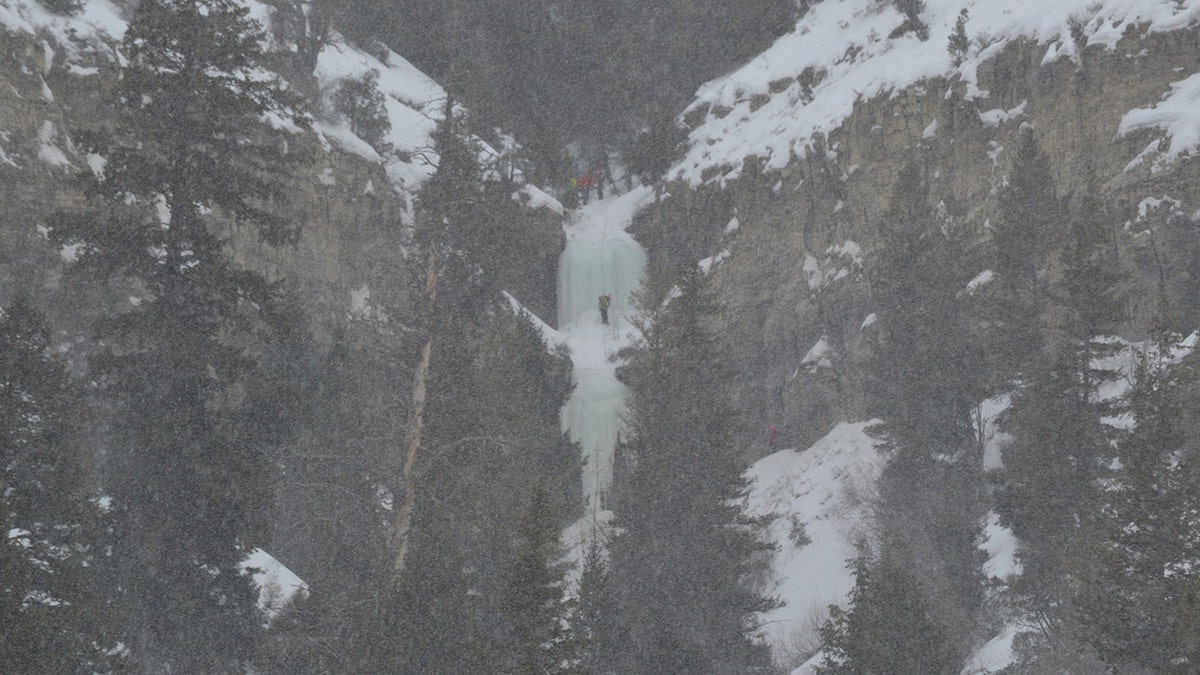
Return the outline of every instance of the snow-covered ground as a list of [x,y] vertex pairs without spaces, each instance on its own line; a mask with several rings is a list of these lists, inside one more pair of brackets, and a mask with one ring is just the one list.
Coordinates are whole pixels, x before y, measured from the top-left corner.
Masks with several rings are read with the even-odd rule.
[[268,620],[272,619],[292,600],[307,597],[309,586],[293,572],[272,556],[261,549],[255,548],[241,564],[243,570],[252,575],[259,589],[258,605],[267,615]]
[[806,450],[783,449],[755,463],[747,473],[753,482],[747,503],[747,512],[753,515],[777,515],[767,535],[778,548],[772,566],[769,592],[786,604],[761,616],[766,636],[777,656],[816,648],[819,642],[816,630],[827,615],[829,604],[844,604],[854,581],[845,563],[855,555],[855,542],[871,528],[871,495],[883,462],[876,450],[877,441],[865,432],[872,422],[841,423]]
[[397,53],[387,50],[382,60],[338,38],[325,47],[320,54],[315,73],[324,91],[334,91],[341,80],[352,78],[360,78],[373,71],[378,73],[378,84],[390,125],[390,130],[383,140],[392,146],[393,151],[384,158],[370,145],[353,134],[348,125],[342,121],[317,123],[314,128],[323,137],[347,151],[386,166],[389,178],[397,188],[413,190],[431,175],[436,165],[436,157],[431,155],[432,134],[444,111],[445,93],[443,88]]

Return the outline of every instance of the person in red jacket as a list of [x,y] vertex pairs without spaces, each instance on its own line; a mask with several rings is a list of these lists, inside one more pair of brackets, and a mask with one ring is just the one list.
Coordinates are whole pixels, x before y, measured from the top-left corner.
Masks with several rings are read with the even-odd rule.
[[580,194],[580,198],[583,204],[587,204],[588,202],[591,190],[595,185],[589,171],[584,171],[577,181],[578,189]]

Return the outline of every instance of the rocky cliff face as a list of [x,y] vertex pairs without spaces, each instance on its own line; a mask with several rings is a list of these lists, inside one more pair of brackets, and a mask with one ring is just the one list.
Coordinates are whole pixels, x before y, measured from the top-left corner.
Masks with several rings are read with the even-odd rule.
[[[119,311],[129,303],[127,289],[95,287],[91,282],[62,276],[68,252],[55,251],[44,234],[47,215],[85,200],[72,176],[89,168],[89,159],[77,151],[70,138],[75,129],[102,129],[113,112],[107,107],[112,84],[118,74],[117,37],[91,25],[84,30],[8,26],[0,25],[0,307],[18,290],[30,291],[43,302],[64,343],[86,343],[89,321],[100,313]],[[423,263],[410,257],[416,185],[398,186],[382,164],[310,132],[295,135],[294,150],[305,158],[290,181],[286,211],[302,232],[296,245],[272,248],[234,226],[228,234],[234,260],[284,282],[283,291],[299,302],[313,334],[326,345],[351,321],[408,322],[417,287],[414,270],[423,270]],[[529,207],[515,195],[505,222],[521,245],[513,249],[502,270],[504,285],[533,310],[553,321],[555,264],[564,243],[560,216],[549,209]]]
[[[858,103],[837,131],[812,138],[810,150],[781,169],[763,171],[761,159],[747,156],[736,180],[693,189],[675,183],[661,209],[645,214],[639,233],[655,259],[702,258],[728,249],[729,255],[712,274],[725,305],[723,338],[737,379],[731,384],[753,432],[743,442],[752,454],[765,452],[767,424],[777,426],[785,446],[805,447],[839,421],[864,418],[862,379],[873,324],[869,261],[897,174],[907,162],[916,162],[930,186],[930,200],[973,234],[984,272],[999,189],[1004,185],[1018,131],[1028,123],[1052,166],[1059,196],[1066,201],[1091,191],[1125,221],[1114,252],[1133,277],[1126,299],[1136,314],[1128,329],[1136,332],[1148,303],[1142,303],[1163,275],[1180,307],[1193,319],[1197,306],[1190,296],[1195,215],[1200,204],[1200,162],[1184,157],[1164,162],[1159,129],[1124,132],[1122,121],[1131,110],[1153,107],[1196,69],[1200,30],[1144,34],[1130,29],[1114,46],[1077,44],[1074,58],[1046,59],[1048,45],[1031,40],[1013,41],[980,62],[976,82],[938,77]],[[734,111],[706,107],[687,116],[693,124]],[[784,95],[791,81],[771,82],[773,95]],[[750,111],[765,104],[763,93],[748,101]]]

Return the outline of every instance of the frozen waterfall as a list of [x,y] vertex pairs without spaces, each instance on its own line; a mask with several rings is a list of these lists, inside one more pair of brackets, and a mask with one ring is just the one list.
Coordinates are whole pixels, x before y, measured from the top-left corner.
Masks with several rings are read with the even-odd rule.
[[[562,413],[563,428],[581,447],[585,463],[583,471],[583,491],[592,512],[603,510],[605,499],[612,482],[613,452],[620,436],[625,408],[625,386],[616,378],[617,352],[632,340],[637,331],[629,321],[632,294],[640,287],[646,261],[645,251],[625,230],[635,213],[653,197],[652,190],[639,189],[618,197],[596,201],[580,210],[574,222],[566,226],[567,242],[559,261],[557,297],[560,328],[571,350],[575,388]],[[599,295],[611,295],[608,325],[602,324],[598,307]]]
[[611,316],[626,316],[630,309],[630,295],[639,289],[647,257],[640,245],[621,229],[617,228],[622,237],[569,240],[559,259],[558,290],[558,314],[561,330],[567,330],[570,323],[589,314],[598,322],[598,297],[606,293],[612,296]]

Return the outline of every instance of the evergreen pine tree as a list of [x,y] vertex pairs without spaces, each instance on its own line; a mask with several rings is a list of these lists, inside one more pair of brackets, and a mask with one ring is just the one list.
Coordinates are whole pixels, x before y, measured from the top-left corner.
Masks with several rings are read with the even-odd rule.
[[970,40],[967,35],[966,26],[969,14],[967,8],[963,8],[957,18],[948,43],[948,51],[951,55],[954,61],[956,67],[961,65],[967,54],[970,48]]
[[572,629],[580,648],[580,667],[584,672],[604,673],[605,665],[616,661],[614,653],[620,651],[620,644],[604,644],[599,638],[605,635],[615,635],[615,628],[610,622],[614,620],[612,601],[614,597],[606,556],[598,531],[595,531],[585,551],[579,581],[577,609],[571,620]]
[[613,619],[603,625],[614,632],[597,635],[605,654],[616,652],[617,662],[604,665],[617,672],[756,672],[769,670],[768,650],[756,637],[752,615],[775,605],[746,585],[752,555],[765,547],[759,537],[763,523],[746,519],[738,503],[747,488],[744,477],[745,461],[735,453],[732,436],[738,428],[735,413],[724,393],[725,372],[717,352],[711,323],[717,313],[699,271],[685,273],[679,294],[645,331],[645,343],[632,354],[622,375],[632,390],[631,438],[623,451],[631,468],[625,484],[616,486],[619,534],[613,539],[610,579],[615,598]]
[[[511,192],[490,189],[478,160],[478,149],[459,110],[450,99],[434,137],[439,169],[420,190],[416,239],[428,257],[425,284],[427,294],[425,346],[417,368],[409,430],[410,461],[406,466],[394,534],[397,577],[373,628],[385,665],[419,671],[431,667],[464,670],[479,669],[493,646],[502,642],[500,578],[509,540],[526,505],[514,503],[538,481],[545,481],[560,526],[572,491],[562,486],[578,484],[577,452],[560,432],[558,412],[571,386],[563,355],[550,355],[528,317],[518,317],[501,307],[495,251],[503,247],[504,230],[496,220],[511,201]],[[461,557],[450,565],[439,559],[449,547]]]
[[99,671],[117,667],[119,660],[103,653],[115,645],[115,639],[109,631],[111,618],[99,573],[105,562],[101,557],[110,542],[103,537],[98,510],[85,496],[78,472],[82,458],[70,431],[74,395],[63,366],[50,358],[50,330],[46,319],[27,296],[19,293],[7,307],[0,310],[0,545],[0,660],[15,672]]
[[1032,129],[1024,126],[1020,133],[1007,182],[999,197],[999,217],[993,229],[993,238],[996,253],[997,293],[990,308],[995,341],[988,346],[998,368],[1008,379],[1023,371],[1044,348],[1041,321],[1044,287],[1038,273],[1066,218],[1055,194],[1055,184],[1048,160],[1041,151]]
[[360,656],[362,620],[366,607],[376,604],[388,552],[389,516],[380,488],[388,481],[388,458],[401,441],[395,420],[402,415],[400,392],[393,387],[403,372],[397,361],[404,352],[385,325],[364,321],[353,323],[335,335],[333,350],[323,357],[307,336],[270,363],[275,376],[291,367],[300,387],[286,398],[299,404],[299,416],[287,420],[297,437],[280,460],[276,482],[276,513],[271,552],[309,584],[309,597],[293,602],[274,618],[255,665],[260,671],[272,673],[319,672],[349,672]]
[[1054,608],[1069,587],[1073,561],[1079,554],[1098,505],[1097,482],[1109,445],[1090,391],[1084,388],[1074,351],[1067,350],[1035,376],[1034,380],[1014,397],[1007,429],[1014,439],[1004,450],[1005,467],[995,509],[1021,541],[1019,555],[1024,570],[1016,589],[1030,600],[1032,610],[1044,613]]
[[385,105],[385,98],[378,88],[379,71],[371,70],[360,77],[345,78],[340,83],[332,99],[337,110],[349,122],[351,131],[378,151],[383,153],[387,148],[385,137],[391,128]]
[[980,368],[982,353],[969,334],[959,294],[968,277],[957,263],[964,257],[957,233],[942,231],[928,202],[928,189],[914,163],[902,169],[894,187],[892,203],[883,221],[879,250],[873,268],[872,289],[883,334],[872,363],[870,387],[877,414],[886,421],[879,429],[902,454],[930,457],[940,453],[954,456],[973,446],[974,434],[971,411],[983,395],[985,380]]
[[[545,502],[539,504],[540,527],[564,527],[579,499],[579,450],[561,434],[559,411],[570,390],[570,371],[563,355],[549,354],[529,316],[501,308],[481,326],[473,325],[480,317],[463,316],[451,332],[440,335],[430,374],[426,437],[430,452],[420,466],[421,491],[414,515],[413,560],[402,586],[420,595],[430,586],[444,589],[445,598],[421,598],[418,602],[438,607],[447,622],[432,624],[405,606],[404,613],[414,618],[401,632],[403,641],[416,647],[404,655],[436,663],[458,658],[469,669],[476,669],[512,638],[497,619],[507,613],[505,598],[514,593],[505,582],[505,564],[511,559],[513,533],[528,523],[529,495],[539,483],[545,488]],[[462,557],[458,568],[437,562],[449,546]],[[457,633],[432,640],[441,631]],[[428,647],[435,645],[438,651],[429,655]]]
[[534,490],[516,533],[517,540],[504,571],[500,602],[502,615],[507,624],[506,639],[501,643],[497,671],[517,674],[578,672],[579,644],[572,632],[568,619],[575,602],[564,596],[564,570],[561,561],[560,527],[555,508],[545,489],[538,485]]
[[68,16],[78,13],[82,8],[83,4],[83,0],[40,0],[41,3],[48,9],[56,13]]
[[895,6],[906,19],[899,32],[912,30],[921,42],[929,39],[929,28],[919,16],[927,9],[924,0],[893,0]]
[[961,664],[945,627],[932,618],[929,605],[914,573],[913,559],[905,557],[903,544],[885,545],[877,558],[861,543],[858,556],[849,563],[856,581],[845,610],[835,605],[830,607],[830,617],[821,627],[822,648],[825,656],[817,671],[823,675],[855,675],[861,673],[886,673],[898,675],[929,675],[958,673]]
[[1115,334],[1126,317],[1122,304],[1116,294],[1117,286],[1125,277],[1106,256],[1110,237],[1105,214],[1095,195],[1085,195],[1069,218],[1065,244],[1061,253],[1063,270],[1060,288],[1051,289],[1062,334],[1060,339],[1076,351],[1079,361],[1078,370],[1083,379],[1082,386],[1086,389],[1093,388],[1112,375],[1094,368],[1096,359],[1116,354],[1118,343],[1103,338]]
[[[1114,373],[1096,368],[1096,359],[1114,354],[1117,344],[1102,337],[1115,332],[1125,317],[1114,292],[1121,276],[1105,258],[1106,233],[1104,213],[1095,197],[1085,195],[1069,219],[1061,245],[1062,276],[1045,297],[1056,319],[1052,347],[1054,360],[1027,359],[1032,380],[1015,398],[1007,425],[1015,440],[1005,450],[1004,483],[998,494],[997,510],[1022,541],[1021,554],[1025,572],[1017,585],[1036,612],[1049,613],[1052,626],[1067,625],[1073,620],[1062,608],[1061,599],[1087,565],[1081,565],[1102,495],[1097,488],[1105,458],[1110,455],[1108,434],[1100,422],[1101,415],[1112,412],[1108,403],[1098,400],[1097,387]],[[1037,155],[1025,145],[1025,160]],[[1041,185],[1043,200],[1049,200],[1051,194]]]
[[112,133],[88,137],[88,149],[108,160],[90,192],[102,202],[99,213],[65,214],[52,221],[55,241],[82,245],[78,266],[101,277],[124,279],[140,290],[141,304],[96,326],[108,346],[91,364],[114,408],[114,447],[108,471],[118,525],[124,611],[129,622],[124,638],[139,669],[202,672],[238,669],[247,659],[263,623],[251,580],[238,567],[255,541],[263,537],[268,438],[261,438],[243,393],[256,365],[245,345],[270,326],[274,288],[258,275],[233,266],[221,230],[232,223],[254,227],[270,244],[291,240],[296,232],[271,210],[288,163],[285,143],[262,122],[267,114],[289,114],[291,100],[274,81],[262,76],[262,29],[235,0],[146,0],[139,5],[124,37],[125,65],[117,92],[118,121]]
[[1195,528],[1200,519],[1200,499],[1196,498],[1195,438],[1186,421],[1195,415],[1194,396],[1187,390],[1195,385],[1194,356],[1176,365],[1171,351],[1183,336],[1166,332],[1156,335],[1138,362],[1135,385],[1129,396],[1136,426],[1119,442],[1121,467],[1116,473],[1116,490],[1110,492],[1095,547],[1099,564],[1092,567],[1093,575],[1084,579],[1078,600],[1087,639],[1109,663],[1167,673],[1194,672],[1195,625],[1186,623],[1200,574],[1193,564],[1200,552],[1200,541]]
[[987,371],[979,348],[968,329],[961,293],[969,277],[959,262],[964,260],[961,233],[949,222],[941,224],[928,202],[927,189],[916,166],[910,163],[898,175],[889,209],[882,221],[880,243],[872,269],[872,292],[879,318],[880,334],[868,372],[868,391],[873,413],[882,420],[871,432],[881,438],[888,460],[879,484],[881,526],[889,537],[910,542],[910,552],[923,568],[937,572],[927,576],[925,590],[933,596],[943,624],[962,630],[966,619],[982,599],[979,552],[974,544],[984,510],[979,492],[981,459],[971,413],[984,395]]

